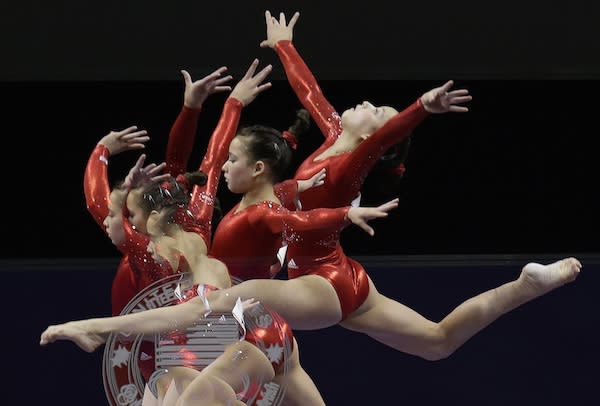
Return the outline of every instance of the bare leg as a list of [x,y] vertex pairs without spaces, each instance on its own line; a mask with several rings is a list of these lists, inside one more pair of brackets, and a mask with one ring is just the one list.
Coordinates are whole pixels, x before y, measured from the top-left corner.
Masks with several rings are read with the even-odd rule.
[[200,371],[196,370],[192,368],[184,367],[171,367],[168,374],[172,379],[172,383],[169,389],[172,392],[169,395],[168,404],[166,401],[166,395],[164,406],[168,406],[176,404],[176,402],[181,394],[182,394],[192,381],[200,375]]
[[304,329],[311,330],[329,327],[338,323],[341,319],[341,307],[335,290],[329,282],[320,276],[308,275],[289,280],[265,279],[248,280],[229,288],[210,292],[207,296],[211,308],[233,308],[238,297],[245,299],[253,298],[277,312],[288,322],[293,329]]
[[161,404],[160,400],[156,398],[148,386],[149,385],[145,385],[142,402],[142,406],[160,406]]
[[246,341],[241,341],[230,345],[226,348],[223,354],[201,371],[201,375],[207,375],[216,376],[226,382],[233,388],[236,393],[243,391],[245,382],[249,379],[253,381],[268,382],[272,380],[274,376],[273,367],[268,359],[262,351],[252,344]]
[[177,389],[177,387],[174,380],[169,377],[170,382],[166,390],[159,394],[159,406],[165,406],[174,405],[179,397],[180,393]]
[[244,404],[237,400],[235,391],[223,380],[215,376],[204,375],[200,374],[195,380],[190,383],[185,393],[180,396],[175,406],[194,406],[198,405],[209,406],[238,406]]
[[[224,404],[238,404],[232,401],[237,401],[236,393],[241,392],[244,388],[244,384],[248,379],[263,382],[271,381],[274,376],[272,365],[265,355],[255,346],[245,341],[240,341],[227,347],[223,354],[200,372],[193,371],[189,374],[183,374],[175,378],[181,395],[175,405],[180,406],[203,404],[212,404],[211,401],[222,401],[233,402]],[[194,378],[189,382],[190,377]]]
[[398,350],[422,357],[429,360],[437,360],[447,357],[474,335],[502,315],[531,300],[574,280],[580,272],[581,264],[575,258],[569,258],[547,265],[530,263],[523,268],[519,278],[467,300],[456,308],[439,323],[432,322],[411,309],[380,294],[370,280],[371,291],[365,303],[346,320],[340,323],[343,327],[364,333],[385,344]]
[[313,381],[300,364],[298,346],[294,338],[294,349],[289,360],[288,369],[285,374],[275,376],[274,381],[285,389],[285,396],[280,406],[324,406],[325,402]]

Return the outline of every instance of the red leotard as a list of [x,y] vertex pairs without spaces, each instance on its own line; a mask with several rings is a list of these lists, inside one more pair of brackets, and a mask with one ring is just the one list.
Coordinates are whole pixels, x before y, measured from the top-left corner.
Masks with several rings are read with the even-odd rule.
[[[102,145],[97,145],[90,156],[86,168],[84,176],[84,190],[87,209],[99,226],[105,231],[103,222],[108,214],[108,206],[110,190],[107,169],[109,154],[108,150]],[[185,170],[195,135],[197,120],[200,110],[190,109],[184,106],[180,112],[170,132],[166,158],[167,168],[175,176]],[[113,315],[118,315],[125,306],[144,286],[140,286],[138,279],[139,272],[133,272],[128,252],[122,252],[123,254],[112,284],[111,298]]]
[[[358,194],[369,171],[377,161],[390,147],[399,142],[428,115],[419,100],[393,117],[382,127],[366,139],[353,151],[318,160],[314,159],[332,145],[342,132],[341,117],[324,96],[314,77],[290,41],[279,41],[275,46],[275,50],[282,62],[289,82],[303,105],[309,112],[325,137],[325,142],[301,164],[293,179],[308,179],[320,170],[326,168],[326,176],[325,183],[318,187],[309,189],[300,194],[303,211],[321,207],[335,207],[348,206]],[[342,308],[343,318],[359,307],[368,295],[368,279],[362,266],[345,255],[339,242],[339,231],[335,234],[325,237],[322,232],[303,232],[299,238],[288,241],[288,273],[290,278],[311,274],[319,275],[329,280],[336,290]]]
[[[199,168],[207,174],[207,183],[202,186],[195,186],[187,209],[191,215],[190,221],[182,225],[186,231],[197,232],[205,241],[207,249],[210,245],[211,231],[211,221],[221,168],[226,160],[229,143],[235,135],[242,107],[241,102],[230,97],[225,103],[221,117],[210,139],[206,153]],[[155,260],[147,249],[151,239],[146,235],[135,230],[128,219],[126,206],[124,205],[123,225],[125,234],[125,238],[119,249],[126,254],[131,265],[131,272],[135,275],[137,282],[137,289],[140,290],[154,282],[174,273],[170,263],[166,260]],[[147,380],[154,371],[155,365],[153,356],[154,348],[152,343],[144,342],[144,352],[152,357],[138,362],[143,375]],[[179,255],[177,272],[187,271],[189,267],[185,257]],[[192,126],[187,125],[189,132]]]
[[[106,231],[103,221],[108,215],[109,210],[108,207],[110,188],[108,182],[107,168],[109,153],[106,147],[98,143],[89,158],[86,168],[84,178],[84,189],[86,200],[87,209],[99,226]],[[112,283],[111,294],[112,314],[117,316],[130,300],[137,292],[137,279],[131,269],[129,262],[128,254],[124,254],[120,261]]]
[[238,212],[239,203],[226,214],[216,229],[210,254],[224,262],[227,266],[231,275],[243,280],[252,279],[267,279],[271,277],[270,268],[274,257],[282,243],[282,237],[287,241],[295,239],[299,232],[316,229],[333,230],[338,230],[349,224],[347,217],[348,207],[329,209],[320,209],[303,212],[297,211],[290,211],[275,202],[263,201],[249,206]]
[[[239,101],[229,98],[226,102],[220,121],[215,131],[222,134],[212,138],[200,167],[208,176],[207,183],[204,187],[195,189],[190,204],[190,210],[197,220],[194,226],[185,227],[200,234],[208,246],[210,246],[211,228],[210,222],[214,205],[216,189],[219,180],[221,166],[226,161],[228,143],[235,134],[242,105]],[[170,268],[164,269],[164,264],[155,264],[146,250],[148,240],[140,235],[133,237],[134,233],[129,227],[129,238],[125,245],[119,248],[124,253],[113,281],[112,294],[113,315],[117,315],[136,293],[154,281],[168,274]],[[107,167],[109,154],[105,147],[97,145],[89,159],[84,178],[84,188],[88,210],[99,225],[104,229],[103,222],[108,213],[108,204],[110,189],[108,182]],[[167,171],[175,176],[185,171],[195,136],[199,111],[184,106],[171,129],[166,155]],[[227,144],[223,150],[223,143]]]
[[[187,211],[191,214],[190,221],[181,224],[185,230],[198,233],[203,239],[207,247],[210,247],[211,235],[211,222],[221,169],[227,158],[229,144],[235,135],[237,128],[242,107],[242,103],[234,98],[228,98],[226,102],[218,124],[211,137],[204,157],[199,168],[207,174],[207,181],[205,185],[194,187]],[[122,245],[121,250],[128,253],[134,270],[143,270],[138,275],[138,284],[141,289],[156,281],[173,273],[171,266],[167,261],[155,261],[147,250],[150,239],[147,235],[136,231],[132,226],[125,213],[122,219],[126,237]],[[126,205],[124,209],[126,214]]]

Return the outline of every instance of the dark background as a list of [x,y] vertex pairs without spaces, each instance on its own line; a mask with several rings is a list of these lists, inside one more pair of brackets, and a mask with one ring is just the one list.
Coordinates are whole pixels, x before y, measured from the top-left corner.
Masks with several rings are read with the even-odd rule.
[[[9,292],[6,303],[26,306],[8,321],[6,348],[25,348],[10,352],[8,362],[17,377],[8,398],[23,403],[105,404],[99,372],[100,353],[86,355],[67,342],[48,349],[37,349],[37,335],[50,323],[110,313],[108,293],[118,253],[86,212],[82,187],[83,171],[90,152],[103,134],[135,124],[148,130],[152,138],[147,150],[151,160],[162,161],[168,131],[181,106],[183,86],[179,72],[184,67],[197,79],[223,64],[238,79],[254,57],[274,65],[273,86],[243,112],[242,123],[260,123],[286,129],[299,105],[287,84],[273,51],[257,47],[265,34],[263,10],[302,12],[293,41],[317,77],[330,102],[340,111],[364,100],[404,108],[422,93],[451,79],[472,92],[471,112],[428,117],[415,131],[404,180],[393,187],[386,178],[371,177],[364,186],[363,203],[374,204],[399,195],[401,206],[385,220],[374,222],[375,238],[349,227],[342,238],[349,255],[369,257],[389,256],[390,265],[400,258],[426,258],[427,265],[369,268],[380,290],[438,321],[460,301],[515,277],[519,268],[529,260],[548,261],[573,254],[584,260],[584,272],[577,282],[511,313],[481,333],[449,359],[433,364],[389,350],[367,338],[334,328],[321,332],[298,332],[304,365],[317,382],[329,404],[380,404],[386,402],[421,404],[588,404],[598,398],[593,382],[597,382],[597,278],[598,272],[597,121],[600,86],[599,4],[581,0],[555,5],[510,1],[493,4],[471,1],[405,3],[380,1],[345,4],[337,2],[110,2],[3,2],[0,6],[0,87],[4,144],[2,204],[5,234],[2,251],[2,274]],[[219,114],[225,94],[209,98],[199,121],[198,141],[189,165],[196,167]],[[138,154],[128,153],[111,159],[110,178],[121,178]],[[300,160],[322,139],[314,130],[303,138],[296,157]],[[518,258],[506,267],[482,266],[483,258]],[[236,198],[222,189],[222,206],[230,208]],[[465,266],[442,265],[449,258],[464,258]]]

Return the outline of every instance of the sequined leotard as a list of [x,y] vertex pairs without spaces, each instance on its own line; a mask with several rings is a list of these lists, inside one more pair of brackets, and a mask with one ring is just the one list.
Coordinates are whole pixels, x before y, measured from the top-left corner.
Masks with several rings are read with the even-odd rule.
[[[283,64],[288,80],[304,107],[308,110],[325,137],[324,143],[302,163],[297,170],[294,179],[308,179],[320,170],[326,168],[326,182],[321,186],[309,189],[299,195],[303,211],[321,207],[335,207],[348,206],[359,193],[367,174],[381,156],[393,145],[399,142],[428,115],[419,100],[393,117],[382,127],[361,143],[355,150],[321,159],[315,159],[332,145],[342,132],[341,117],[324,96],[315,78],[296,50],[291,41],[278,41],[275,46],[275,50]],[[319,275],[327,279],[336,289],[344,318],[361,305],[368,295],[368,278],[364,269],[358,262],[346,256],[339,242],[340,230],[328,235],[321,232],[303,232],[296,238],[288,240],[288,273],[290,278],[311,274]]]
[[[205,242],[207,249],[211,246],[211,223],[219,180],[222,166],[226,160],[229,144],[235,135],[237,128],[242,107],[241,102],[233,98],[228,98],[226,102],[220,119],[210,139],[207,150],[201,163],[199,169],[207,175],[207,181],[205,185],[194,187],[187,211],[191,215],[182,217],[187,220],[180,224],[185,230],[198,233]],[[120,250],[129,254],[130,262],[134,270],[139,269],[144,270],[138,275],[138,285],[140,289],[166,276],[170,275],[173,271],[166,261],[154,261],[148,249],[150,239],[148,235],[136,231],[124,214],[123,223],[126,237]]]
[[[87,209],[99,226],[106,231],[103,221],[107,216],[109,211],[108,207],[110,191],[107,169],[109,154],[108,150],[103,145],[97,145],[89,157],[84,176],[84,190]],[[184,105],[170,131],[166,156],[167,170],[174,176],[184,171],[193,145],[198,117],[200,110],[187,108]],[[145,285],[138,280],[142,270],[132,268],[130,253],[121,250],[123,255],[118,266],[117,271],[113,279],[111,295],[112,315],[118,315],[125,306]],[[135,261],[142,264],[144,261]]]
[[270,268],[274,257],[282,243],[282,237],[286,240],[294,239],[297,233],[315,229],[336,230],[341,229],[350,223],[346,216],[349,208],[321,209],[306,211],[291,211],[274,202],[264,201],[249,206],[238,212],[239,204],[230,210],[223,218],[216,229],[210,254],[224,262],[227,266],[231,275],[243,280],[252,279],[266,279],[271,277]]

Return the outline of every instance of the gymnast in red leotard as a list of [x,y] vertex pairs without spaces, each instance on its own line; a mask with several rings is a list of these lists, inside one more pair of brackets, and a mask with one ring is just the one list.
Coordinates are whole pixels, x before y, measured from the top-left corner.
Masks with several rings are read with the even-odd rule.
[[[433,322],[398,302],[380,294],[360,264],[345,255],[339,241],[339,231],[327,234],[321,230],[309,231],[296,229],[287,234],[289,280],[249,280],[225,290],[208,293],[209,302],[222,306],[234,297],[255,298],[281,314],[294,329],[319,329],[338,324],[348,329],[364,333],[393,348],[431,360],[441,359],[450,355],[471,337],[503,314],[575,279],[582,265],[576,258],[568,258],[546,265],[530,263],[525,266],[517,279],[465,301],[439,322]],[[292,43],[293,28],[300,14],[295,14],[288,24],[283,12],[277,20],[266,11],[267,40],[262,41],[261,46],[275,49],[282,61],[292,87],[325,136],[325,143],[301,164],[294,179],[305,179],[320,172],[327,172],[323,185],[300,192],[299,199],[303,210],[319,207],[348,206],[357,195],[368,172],[379,158],[393,145],[399,142],[430,113],[467,112],[468,108],[458,105],[471,100],[467,90],[451,90],[452,81],[426,92],[412,105],[400,112],[388,106],[377,107],[366,101],[338,114],[326,99],[312,74],[297,53]],[[240,244],[237,234],[229,234],[230,245]],[[224,169],[227,178],[227,165],[235,166],[231,157]]]
[[[200,167],[202,171],[180,175],[160,182],[142,181],[135,178],[147,178],[149,174],[144,172],[142,156],[124,181],[129,184],[143,183],[147,186],[137,188],[128,193],[123,209],[124,244],[128,251],[140,257],[147,253],[163,272],[190,270],[197,285],[180,305],[100,320],[73,322],[58,326],[51,326],[42,335],[42,345],[58,339],[70,339],[88,351],[92,351],[102,344],[109,332],[123,331],[125,325],[128,332],[138,334],[170,330],[176,324],[180,329],[200,318],[206,310],[202,298],[198,298],[196,292],[207,292],[232,285],[224,263],[206,255],[210,240],[210,223],[221,166],[226,159],[228,144],[235,134],[241,108],[255,98],[257,94],[268,88],[270,84],[259,85],[270,70],[270,65],[254,77],[257,61],[255,61],[242,81],[236,86],[228,99],[219,125],[210,140],[207,153]],[[297,404],[320,405],[324,403],[313,382],[300,365],[295,341],[288,325],[278,314],[267,310],[268,314],[247,331],[244,342],[227,349],[226,353],[207,368],[237,391],[243,384],[244,373],[251,370],[260,376],[267,376],[269,368],[277,383],[285,387],[285,398]],[[203,387],[208,372],[171,368],[169,378],[175,378],[175,382],[191,383],[188,390],[177,388],[175,396],[193,400],[196,391]],[[130,222],[130,218],[147,218],[146,233],[139,232]],[[79,329],[89,323],[102,325],[103,332],[99,335]],[[244,347],[246,343],[260,344],[266,353],[257,358],[254,350]],[[335,227],[344,221],[344,209],[339,212]],[[171,308],[181,310],[174,316],[169,315]],[[242,365],[231,363],[231,359],[244,360]],[[187,190],[194,185],[193,192],[190,199]],[[236,351],[242,351],[244,356],[236,355]],[[226,309],[212,308],[218,312]],[[265,371],[265,359],[269,367]],[[162,395],[167,391],[163,386]]]
[[[157,167],[152,165],[144,169],[149,176],[156,174],[156,180],[161,180],[159,173],[162,169],[175,176],[185,171],[195,138],[198,116],[207,97],[213,93],[231,90],[226,84],[232,76],[221,77],[227,68],[221,67],[200,80],[193,81],[187,71],[182,70],[185,85],[183,106],[170,131],[167,147],[165,164]],[[108,178],[107,168],[110,157],[128,150],[138,150],[144,148],[144,143],[149,140],[148,133],[133,126],[120,131],[112,131],[100,140],[89,157],[84,176],[84,189],[87,209],[97,223],[109,234],[112,220],[116,209],[110,211],[111,193]],[[134,258],[120,246],[122,236],[116,231],[111,239],[123,254],[118,266],[112,285],[111,299],[113,315],[119,314],[128,302],[142,289],[157,278],[150,276],[154,272],[144,270],[145,258]],[[113,199],[123,192],[115,188]],[[121,229],[121,224],[116,224],[112,229],[117,230]],[[135,226],[146,227],[142,221]],[[134,261],[138,266],[131,265]]]

